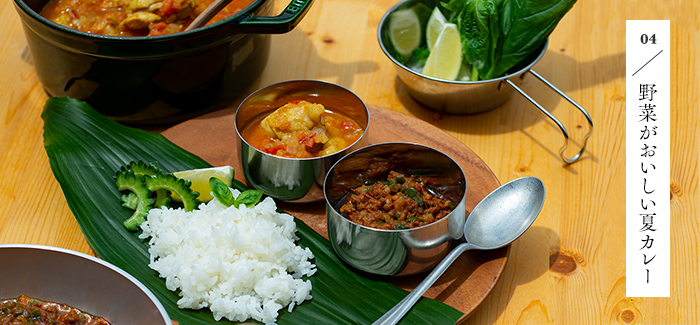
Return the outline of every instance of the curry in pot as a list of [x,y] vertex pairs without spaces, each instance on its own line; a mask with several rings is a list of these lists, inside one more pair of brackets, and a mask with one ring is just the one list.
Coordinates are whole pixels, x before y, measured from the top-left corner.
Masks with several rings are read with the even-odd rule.
[[[215,0],[50,0],[40,13],[44,17],[54,22],[80,31],[97,34],[115,36],[152,36],[170,34],[184,31],[195,18]],[[211,24],[236,14],[255,0],[234,0],[207,23]]]

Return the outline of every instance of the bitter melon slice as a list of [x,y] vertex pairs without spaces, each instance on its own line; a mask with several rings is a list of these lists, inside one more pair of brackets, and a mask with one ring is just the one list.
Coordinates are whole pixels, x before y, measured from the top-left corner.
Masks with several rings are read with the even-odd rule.
[[[149,176],[155,175],[162,172],[161,171],[158,166],[157,162],[152,162],[148,164],[142,161],[131,161],[128,165],[120,167],[123,170],[132,170],[137,177],[146,175]],[[160,207],[169,206],[171,199],[171,195],[169,191],[164,189],[155,191],[156,195],[154,207],[158,208]],[[122,201],[124,202],[124,198]]]
[[126,228],[131,231],[137,230],[139,225],[144,222],[149,210],[153,208],[154,201],[151,197],[151,192],[142,176],[136,176],[132,170],[121,170],[117,173],[116,180],[116,185],[119,191],[130,191],[136,195],[138,200],[136,208],[130,218],[129,218],[123,223]]

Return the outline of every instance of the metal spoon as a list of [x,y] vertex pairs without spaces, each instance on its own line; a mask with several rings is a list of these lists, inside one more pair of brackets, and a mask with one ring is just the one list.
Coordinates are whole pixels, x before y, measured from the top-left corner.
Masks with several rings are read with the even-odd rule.
[[523,177],[511,181],[499,187],[481,200],[469,215],[464,227],[464,234],[466,242],[456,246],[419,285],[401,301],[376,321],[372,325],[394,325],[405,315],[427,290],[463,252],[470,249],[487,250],[496,249],[507,245],[519,237],[527,230],[537,217],[543,205],[545,195],[544,186],[541,180],[535,177]]

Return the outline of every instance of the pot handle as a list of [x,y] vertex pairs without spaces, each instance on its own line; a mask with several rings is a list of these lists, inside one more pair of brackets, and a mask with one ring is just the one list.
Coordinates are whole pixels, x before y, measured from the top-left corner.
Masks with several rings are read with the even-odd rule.
[[238,26],[240,31],[246,33],[284,34],[295,28],[308,11],[314,0],[292,0],[289,4],[279,15],[272,17],[266,17],[248,16],[247,19],[240,21]]
[[559,153],[561,157],[567,164],[571,164],[579,159],[585,149],[587,142],[593,131],[593,123],[590,116],[584,108],[544,78],[538,74],[533,69],[529,69],[529,72],[542,82],[556,92],[579,110],[581,111],[588,121],[590,128],[588,132],[585,136],[580,150],[577,154],[570,158],[565,157],[564,152],[568,146],[569,142],[569,136],[567,131],[560,121],[549,112],[532,98],[508,79],[504,79],[507,83],[539,109],[543,113],[558,125],[565,139],[564,145],[560,148]]

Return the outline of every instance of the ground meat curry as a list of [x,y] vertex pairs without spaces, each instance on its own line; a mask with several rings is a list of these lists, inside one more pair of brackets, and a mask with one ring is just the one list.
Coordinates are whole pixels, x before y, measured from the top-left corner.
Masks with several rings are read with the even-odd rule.
[[40,325],[46,324],[65,325],[111,325],[108,321],[101,317],[91,315],[76,308],[64,304],[40,300],[22,295],[17,298],[0,300],[0,325],[21,325],[25,324]]
[[424,178],[416,176],[407,176],[392,170],[385,181],[364,185],[354,189],[346,198],[339,211],[343,216],[355,223],[374,228],[392,230],[415,228],[423,226],[441,219],[449,214],[455,207],[451,200],[446,200],[433,193],[426,187]]
[[[50,0],[40,13],[44,17],[61,25],[85,32],[114,36],[152,36],[176,33],[182,31],[205,9],[215,0]],[[210,20],[209,24],[222,20],[238,12],[250,4],[254,0],[234,0]]]

